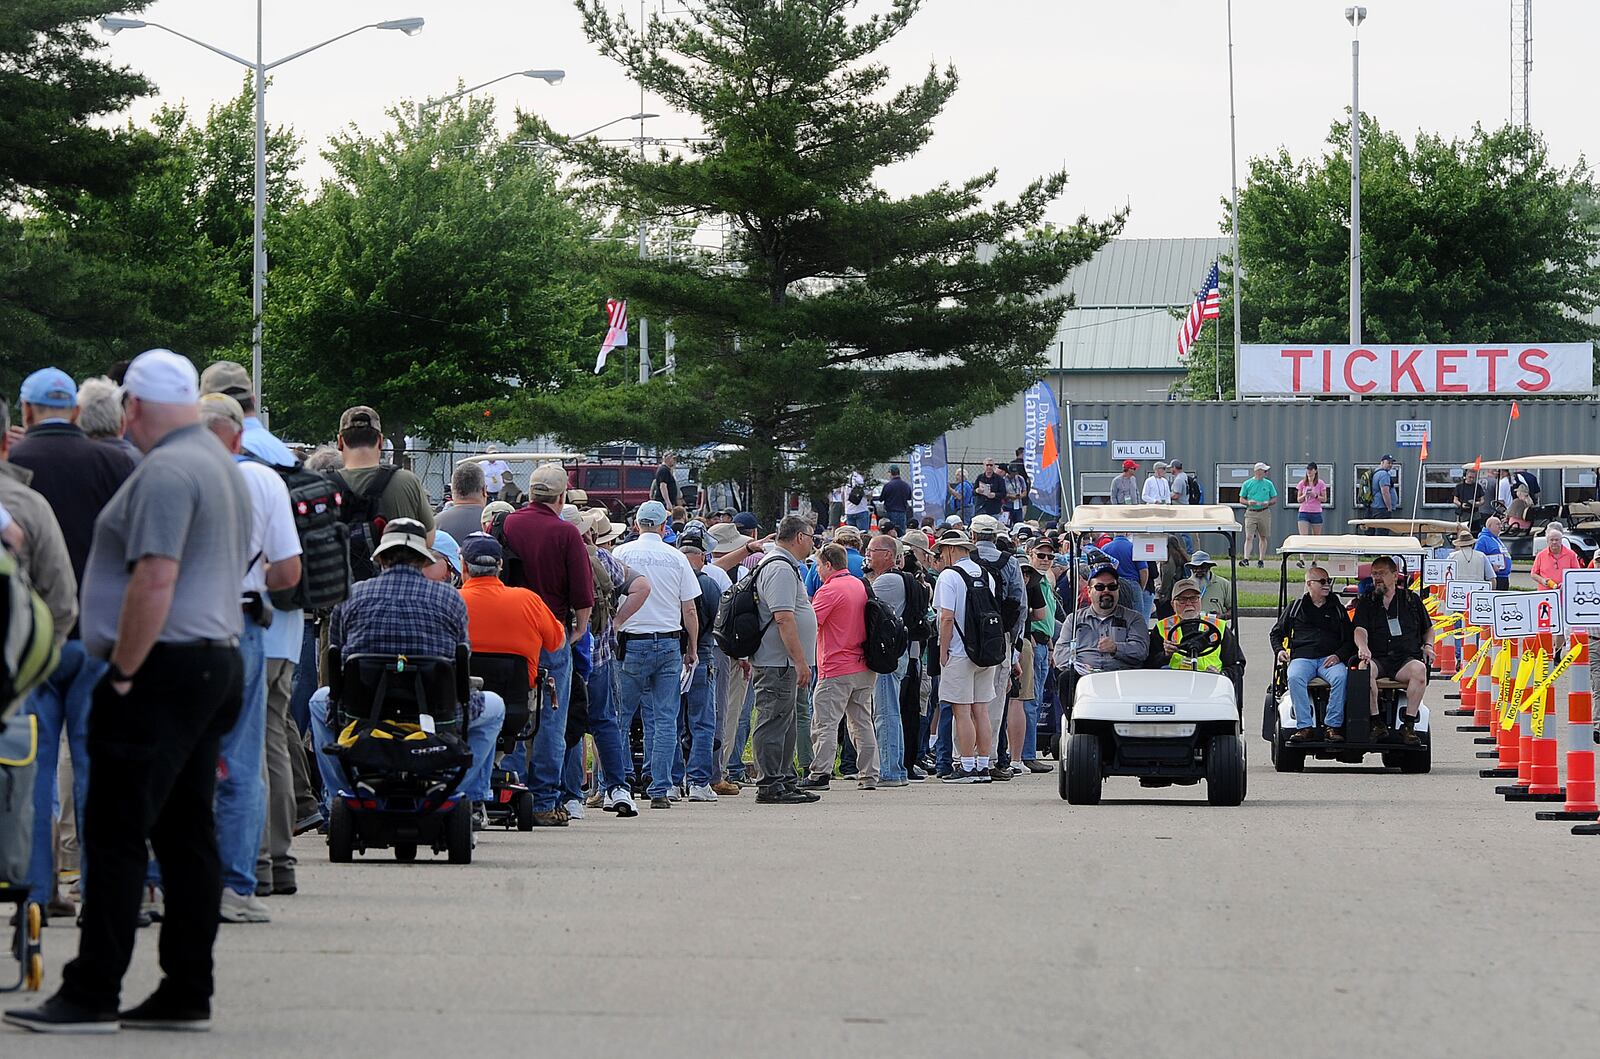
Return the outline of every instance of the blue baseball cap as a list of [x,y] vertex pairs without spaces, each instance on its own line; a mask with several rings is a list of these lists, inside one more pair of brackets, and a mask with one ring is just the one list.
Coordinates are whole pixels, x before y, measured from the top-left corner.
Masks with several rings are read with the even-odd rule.
[[668,518],[668,512],[666,508],[661,502],[652,500],[641,505],[636,512],[636,520],[641,526],[659,527],[665,524]]
[[72,378],[63,371],[53,366],[34,371],[23,382],[20,394],[21,403],[47,407],[67,409],[77,407],[77,388]]
[[433,552],[436,556],[444,559],[457,573],[461,572],[461,548],[453,536],[442,530],[437,530],[432,547]]
[[751,512],[739,512],[733,516],[733,523],[746,533],[752,533],[758,529],[758,520]]
[[476,533],[467,537],[461,544],[461,554],[467,565],[481,567],[493,566],[503,560],[503,549],[496,539],[486,534]]

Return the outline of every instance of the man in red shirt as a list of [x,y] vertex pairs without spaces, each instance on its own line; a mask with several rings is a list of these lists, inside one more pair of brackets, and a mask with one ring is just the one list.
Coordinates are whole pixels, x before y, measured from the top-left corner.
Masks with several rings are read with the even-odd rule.
[[796,785],[804,789],[827,789],[834,765],[840,718],[845,717],[855,747],[860,789],[875,790],[878,777],[878,756],[873,717],[873,700],[876,677],[864,660],[866,590],[863,582],[849,572],[845,548],[831,543],[821,550],[819,566],[823,582],[812,599],[818,625],[818,683],[814,691],[811,733],[814,754],[810,774]]
[[594,601],[594,581],[588,555],[578,528],[560,518],[569,482],[566,470],[557,463],[543,464],[532,473],[528,486],[529,504],[506,517],[503,526],[505,541],[521,561],[522,586],[539,596],[565,631],[561,646],[552,651],[540,649],[539,666],[551,675],[556,687],[554,718],[547,718],[529,746],[527,780],[534,799],[534,821],[537,826],[566,826],[569,816],[560,803],[560,783],[565,760],[565,732],[572,677],[572,645],[587,630]]

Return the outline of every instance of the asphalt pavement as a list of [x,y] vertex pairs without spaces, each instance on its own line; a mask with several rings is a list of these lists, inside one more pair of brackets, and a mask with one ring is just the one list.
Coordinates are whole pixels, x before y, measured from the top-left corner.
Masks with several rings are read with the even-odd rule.
[[[1102,806],[1068,807],[1050,774],[976,787],[930,783],[865,793],[840,783],[815,806],[756,806],[751,792],[713,805],[685,804],[622,821],[597,812],[565,829],[481,834],[473,865],[397,864],[383,853],[335,867],[315,834],[298,841],[300,894],[271,900],[273,924],[221,927],[213,1034],[124,1034],[109,1038],[43,1039],[0,1028],[0,1056],[650,1055],[655,1056],[967,1055],[1138,1056],[1569,1056],[1591,1054],[1600,1034],[1596,900],[1600,845],[1496,798],[1455,718],[1439,718],[1430,776],[1312,763],[1303,774],[1274,774],[1258,725],[1267,670],[1266,619],[1246,619],[1249,794],[1241,808],[1210,808],[1200,787],[1142,790],[1133,779],[1110,779]],[[139,1000],[157,981],[155,930],[142,931],[124,999]],[[48,991],[77,943],[74,929],[47,929]]]

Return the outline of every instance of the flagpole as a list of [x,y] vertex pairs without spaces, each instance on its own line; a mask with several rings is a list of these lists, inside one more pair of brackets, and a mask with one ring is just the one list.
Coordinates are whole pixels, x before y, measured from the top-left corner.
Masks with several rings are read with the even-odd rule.
[[1072,420],[1072,403],[1067,397],[1067,389],[1064,368],[1064,340],[1058,343],[1058,369],[1057,384],[1059,388],[1058,401],[1062,408],[1058,415],[1062,435],[1061,445],[1065,450],[1068,476],[1059,483],[1063,501],[1063,509],[1066,519],[1070,519],[1076,504],[1076,479],[1074,449],[1074,432]]
[[1223,400],[1223,393],[1220,381],[1220,325],[1214,328],[1215,351],[1214,356],[1215,357],[1214,364],[1215,370],[1217,399],[1219,402]]
[[1506,458],[1506,454],[1509,438],[1509,432],[1516,413],[1516,402],[1513,400],[1513,407],[1508,413],[1500,458],[1502,461]]
[[1427,457],[1429,444],[1426,430],[1419,453],[1418,480],[1414,494],[1414,501],[1412,515],[1412,529],[1415,534],[1423,482],[1425,476],[1424,463]]

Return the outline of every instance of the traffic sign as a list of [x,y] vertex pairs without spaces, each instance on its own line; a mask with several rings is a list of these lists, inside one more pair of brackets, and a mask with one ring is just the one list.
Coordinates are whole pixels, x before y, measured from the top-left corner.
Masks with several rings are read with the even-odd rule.
[[1454,579],[1456,571],[1455,559],[1425,559],[1423,565],[1423,582],[1424,586],[1442,585]]
[[1561,592],[1493,592],[1492,617],[1493,634],[1497,638],[1511,638],[1529,636],[1541,633],[1558,633],[1562,631]]
[[1568,626],[1600,626],[1600,569],[1570,569],[1563,573],[1561,594],[1563,602],[1563,619]]
[[1448,579],[1445,583],[1446,592],[1445,599],[1445,610],[1452,613],[1461,613],[1467,611],[1469,596],[1475,593],[1489,593],[1492,589],[1491,582]]

